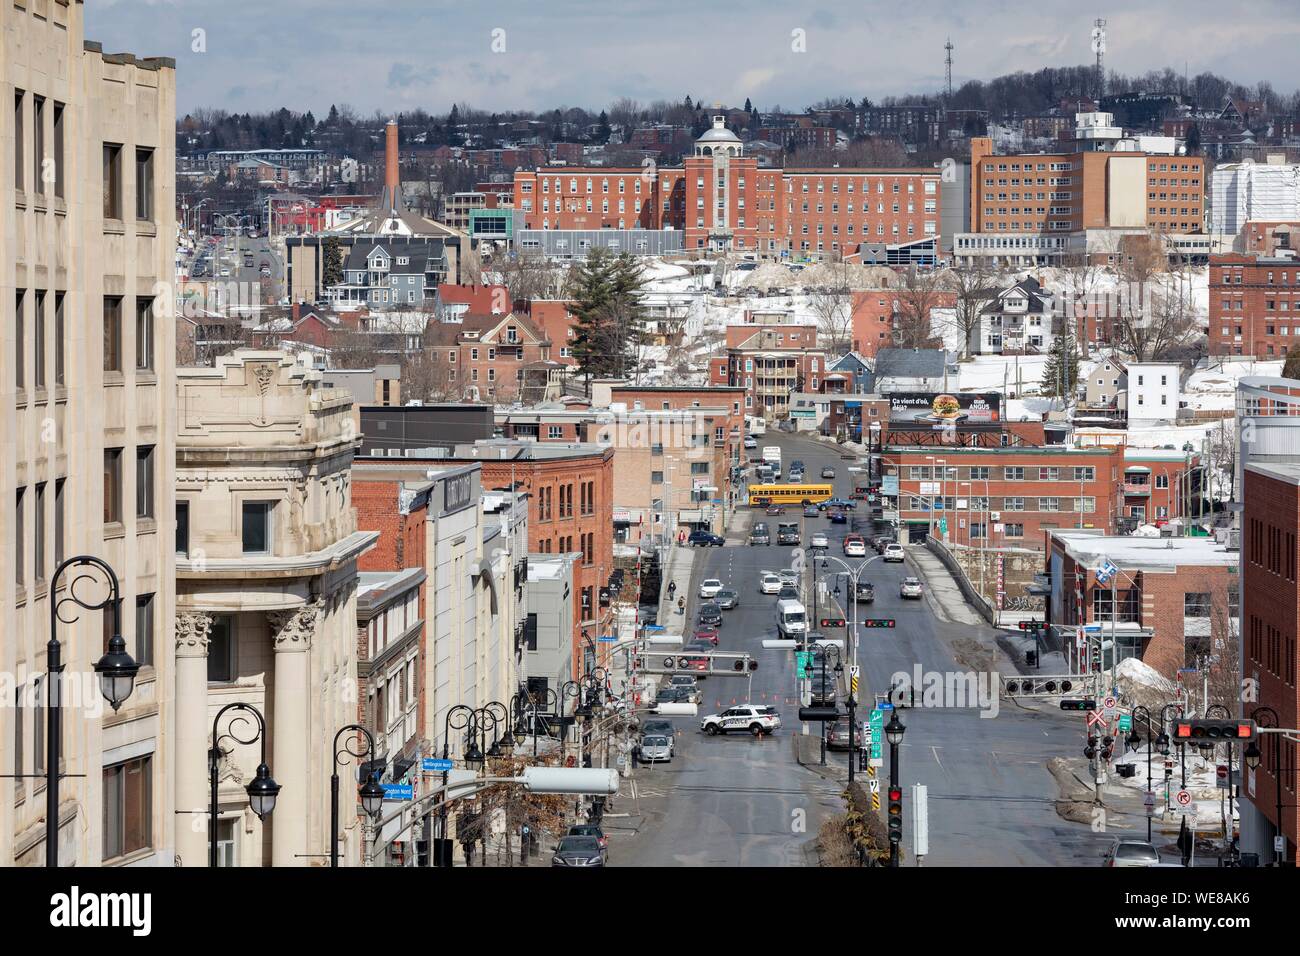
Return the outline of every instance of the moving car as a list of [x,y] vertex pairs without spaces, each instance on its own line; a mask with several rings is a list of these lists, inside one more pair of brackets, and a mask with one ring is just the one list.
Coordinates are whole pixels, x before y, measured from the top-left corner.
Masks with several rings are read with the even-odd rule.
[[699,587],[698,594],[700,598],[709,599],[713,598],[723,588],[723,584],[720,579],[713,578],[703,579]]
[[837,695],[836,675],[832,667],[823,667],[820,661],[816,661],[812,670],[810,685],[810,702],[812,706],[829,706],[835,703]]
[[856,509],[856,501],[849,499],[833,498],[826,501],[829,508],[838,508],[852,510]]
[[1154,845],[1146,841],[1123,839],[1118,839],[1106,852],[1103,865],[1109,867],[1150,867],[1160,862],[1160,856]]
[[775,573],[766,573],[761,577],[759,589],[761,594],[778,594],[782,587],[782,581]]
[[909,576],[903,580],[900,586],[900,597],[907,599],[919,599],[922,597],[923,587],[921,582],[918,578]]
[[905,557],[905,551],[901,544],[896,542],[892,542],[886,545],[882,553],[884,562],[891,562],[900,563],[904,561]]
[[889,543],[894,543],[894,539],[886,535],[876,535],[871,540],[871,544],[878,554],[882,554]]
[[770,535],[768,527],[765,523],[755,523],[751,531],[749,540],[751,545],[770,545]]
[[757,449],[758,444],[755,438],[751,436],[746,436],[743,442],[743,447],[746,449]]
[[851,534],[844,538],[842,547],[844,556],[855,557],[866,557],[866,549],[865,542],[861,535]]
[[716,603],[708,602],[700,606],[698,619],[700,624],[710,626],[721,627],[723,619],[721,609]]
[[778,570],[776,573],[783,584],[796,585],[799,583],[799,572],[791,568]]
[[718,607],[724,610],[728,610],[735,609],[739,603],[739,592],[731,588],[725,588],[716,592],[714,596],[714,600]]
[[725,539],[721,536],[707,531],[697,530],[691,532],[688,538],[688,544],[693,547],[708,546],[714,546],[721,547],[725,545]]
[[[670,720],[663,718],[656,718],[645,720],[640,724],[642,736],[649,735],[662,735],[673,737],[675,734],[674,726]],[[688,676],[686,675],[673,675],[676,676]]]
[[824,466],[821,471],[821,479],[834,479],[836,476],[836,469],[832,466]]
[[799,596],[799,590],[797,586],[789,583],[782,583],[780,590],[777,595],[778,601],[785,600],[798,600]]
[[783,515],[785,512],[784,507],[777,505],[769,505],[766,509],[765,513],[768,515]]
[[835,524],[847,524],[847,516],[843,511],[830,511],[829,518],[830,523]]
[[567,832],[566,836],[580,836],[593,837],[596,839],[602,850],[608,850],[609,841],[607,837],[600,826],[595,824],[575,824],[570,826]]
[[719,642],[719,637],[718,632],[715,627],[702,625],[696,628],[692,634],[692,643],[704,641],[713,646],[717,646]]
[[689,689],[680,687],[667,686],[658,690],[654,701],[654,705],[682,703],[695,703],[694,696]]
[[857,583],[855,590],[855,601],[858,603],[874,603],[874,586],[869,582],[861,581]]
[[720,713],[706,716],[701,721],[701,730],[710,736],[738,731],[747,731],[756,736],[766,733],[772,733],[781,726],[781,719],[772,708],[752,705],[737,705]]
[[694,675],[676,674],[671,677],[667,686],[675,688],[686,693],[689,698],[689,702],[698,704],[702,702],[702,691]]
[[778,525],[777,540],[778,545],[785,546],[798,546],[800,543],[800,530],[798,522],[780,522]]
[[606,854],[595,837],[585,836],[566,836],[558,844],[552,858],[551,866],[588,867],[604,867],[606,863]]
[[808,629],[807,613],[804,605],[797,600],[789,599],[778,600],[776,612],[778,632],[785,639],[796,638],[804,634]]
[[637,759],[642,763],[671,762],[673,754],[673,737],[661,735],[643,735],[639,742],[637,749]]
[[829,548],[829,540],[827,535],[823,532],[816,532],[811,537],[809,545],[811,549],[819,549],[824,550]]
[[821,513],[816,505],[809,504],[804,506],[803,511],[803,516],[806,518],[815,518],[819,517]]

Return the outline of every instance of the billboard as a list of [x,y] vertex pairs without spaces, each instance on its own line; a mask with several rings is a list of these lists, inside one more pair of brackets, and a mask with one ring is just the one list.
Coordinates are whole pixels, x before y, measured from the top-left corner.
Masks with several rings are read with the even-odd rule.
[[894,429],[910,424],[917,426],[938,428],[993,424],[1001,421],[1000,411],[1001,395],[997,393],[944,393],[890,393],[886,396],[890,403],[890,424]]

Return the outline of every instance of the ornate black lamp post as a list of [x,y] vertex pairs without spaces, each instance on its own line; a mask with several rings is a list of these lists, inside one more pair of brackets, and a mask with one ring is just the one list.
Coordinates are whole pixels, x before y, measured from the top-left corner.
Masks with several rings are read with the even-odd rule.
[[[221,740],[228,738],[237,743],[248,745],[261,741],[261,758],[253,779],[246,787],[251,808],[263,822],[273,810],[281,788],[272,777],[267,763],[265,721],[260,711],[249,703],[235,702],[222,707],[217,713],[213,721],[212,746],[209,752],[209,762],[211,795],[209,825],[209,865],[213,868],[218,866],[217,842],[219,767],[222,751],[220,746]],[[246,739],[234,730],[237,725],[250,723],[249,718],[241,714],[232,718],[225,735],[219,734],[219,724],[223,715],[232,710],[250,713],[256,723],[256,732]]]
[[[338,770],[341,757],[350,756],[358,760],[366,757],[371,766],[365,782],[358,792],[363,810],[374,820],[378,820],[382,810],[384,791],[376,779],[373,767],[375,756],[374,738],[369,730],[358,724],[351,724],[339,729],[334,740],[333,772],[331,778],[331,867],[338,867],[338,839],[340,804],[340,783]],[[364,739],[365,749],[354,749],[354,745],[359,745]],[[340,742],[346,733],[348,737]]]
[[[113,625],[107,651],[93,667],[100,679],[101,692],[115,712],[130,695],[140,666],[126,651],[125,642],[121,635],[121,604],[118,578],[109,564],[92,555],[77,555],[60,562],[50,581],[50,627],[47,648],[46,708],[47,712],[46,747],[46,810],[45,863],[47,867],[58,867],[59,790],[62,737],[61,679],[64,668],[57,632],[59,623],[69,624],[78,620],[78,616],[64,617],[61,610],[67,605],[87,610],[112,610]],[[90,601],[78,593],[77,587],[85,582],[98,582],[98,575],[81,570],[71,581],[63,598],[54,600],[61,577],[70,568],[92,569],[102,575],[107,584],[107,594],[101,602]]]

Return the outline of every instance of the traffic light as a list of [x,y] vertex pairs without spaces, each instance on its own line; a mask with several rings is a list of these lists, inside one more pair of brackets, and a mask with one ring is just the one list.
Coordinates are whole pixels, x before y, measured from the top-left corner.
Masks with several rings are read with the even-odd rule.
[[1006,694],[1013,696],[1020,695],[1070,693],[1074,686],[1073,680],[1067,678],[1052,677],[1054,678],[1019,678],[1005,681],[1004,687]]
[[1113,747],[1115,740],[1113,736],[1107,735],[1102,738],[1102,758],[1107,761],[1111,760],[1113,753]]
[[891,787],[888,791],[888,838],[891,844],[898,844],[902,842],[903,811],[902,806],[902,789],[897,787]]
[[867,619],[861,622],[862,626],[868,628],[895,628],[895,619]]
[[1174,722],[1174,738],[1178,743],[1207,744],[1222,741],[1250,741],[1256,737],[1256,723],[1249,719],[1179,719]]
[[844,618],[820,618],[820,626],[823,628],[840,628],[845,627],[846,622]]
[[740,672],[747,670],[752,671],[758,669],[758,662],[751,658],[736,659],[733,663],[733,670]]
[[1046,625],[1044,621],[1030,620],[1023,620],[1018,622],[1018,626],[1020,630],[1035,631],[1045,629]]
[[1060,700],[1060,709],[1064,711],[1090,711],[1096,709],[1096,700],[1077,698],[1070,698]]
[[1096,746],[1097,742],[1097,738],[1090,735],[1087,739],[1087,743],[1084,750],[1084,756],[1090,760],[1096,756],[1097,750]]
[[834,721],[838,719],[840,715],[837,706],[811,706],[799,708],[798,714],[800,722],[817,722]]

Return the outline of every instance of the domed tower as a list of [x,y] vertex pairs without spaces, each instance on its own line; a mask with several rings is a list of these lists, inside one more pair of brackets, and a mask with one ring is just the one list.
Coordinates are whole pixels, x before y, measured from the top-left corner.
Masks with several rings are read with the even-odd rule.
[[695,141],[694,163],[689,164],[697,180],[702,177],[704,185],[701,195],[704,199],[703,206],[686,210],[689,217],[702,208],[707,228],[707,247],[712,251],[722,251],[732,248],[735,224],[732,220],[736,197],[732,195],[734,184],[732,172],[733,161],[743,157],[743,144],[737,135],[726,127],[726,116],[716,115],[712,119],[712,127]]

